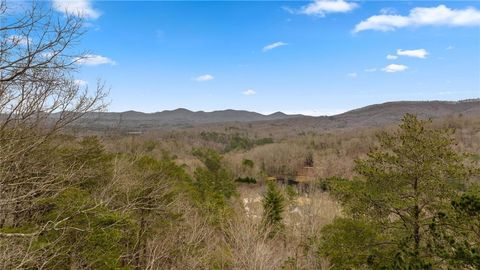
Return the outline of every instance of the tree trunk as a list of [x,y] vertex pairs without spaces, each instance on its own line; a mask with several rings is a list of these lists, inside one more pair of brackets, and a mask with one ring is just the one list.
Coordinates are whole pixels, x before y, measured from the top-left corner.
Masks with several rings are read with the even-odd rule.
[[414,220],[413,223],[413,229],[414,249],[414,253],[416,257],[419,255],[420,243],[421,239],[420,232],[420,209],[418,199],[419,195],[418,188],[418,178],[415,178],[414,185],[415,201],[415,205],[413,211],[414,211],[413,216]]

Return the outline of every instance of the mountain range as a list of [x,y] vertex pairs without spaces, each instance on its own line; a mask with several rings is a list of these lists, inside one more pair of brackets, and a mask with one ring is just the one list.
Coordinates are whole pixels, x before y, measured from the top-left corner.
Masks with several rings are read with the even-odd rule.
[[297,127],[300,122],[305,122],[319,127],[332,128],[338,128],[379,126],[398,122],[405,113],[413,113],[423,118],[437,118],[451,115],[480,116],[480,99],[470,99],[458,101],[402,101],[377,104],[364,107],[333,116],[320,116],[290,115],[280,112],[267,115],[249,111],[239,110],[225,110],[209,112],[199,111],[194,112],[183,108],[152,113],[146,113],[134,111],[118,112],[104,112],[90,113],[84,116],[76,125],[94,129],[140,130],[141,131],[154,129],[191,127],[204,124],[264,122],[295,123]]

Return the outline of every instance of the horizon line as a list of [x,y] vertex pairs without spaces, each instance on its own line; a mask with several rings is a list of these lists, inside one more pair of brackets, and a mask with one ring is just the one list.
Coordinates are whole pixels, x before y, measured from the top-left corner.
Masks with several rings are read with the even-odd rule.
[[[308,110],[299,111],[291,110],[281,110],[273,112],[260,112],[252,110],[244,109],[235,109],[231,108],[211,110],[197,110],[180,107],[173,109],[165,109],[160,111],[148,112],[134,110],[116,111],[104,111],[100,113],[122,113],[133,112],[145,114],[153,114],[165,112],[171,112],[179,110],[185,110],[194,113],[212,113],[219,112],[232,111],[254,113],[259,114],[265,116],[269,116],[280,113],[289,116],[327,117],[332,116],[340,115],[349,112],[372,106],[379,105],[394,103],[402,103],[415,102],[419,103],[426,102],[424,103],[431,102],[454,103],[471,102],[476,102],[480,101],[480,97],[472,98],[456,100],[402,100],[386,101],[379,103],[375,103],[353,108],[347,109],[342,109],[332,110],[332,114],[307,114]],[[309,111],[315,112],[316,111],[321,112],[321,109],[313,109]]]

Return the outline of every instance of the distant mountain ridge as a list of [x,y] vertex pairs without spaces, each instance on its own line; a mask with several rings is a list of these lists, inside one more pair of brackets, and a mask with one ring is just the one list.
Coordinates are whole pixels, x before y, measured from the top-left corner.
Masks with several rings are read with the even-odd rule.
[[394,123],[400,120],[405,113],[410,113],[415,114],[422,118],[435,118],[461,114],[466,115],[476,115],[480,116],[480,99],[467,99],[469,100],[451,101],[408,101],[388,102],[380,104],[376,104],[349,111],[338,115],[332,116],[332,118],[338,121],[346,122],[347,125],[352,127],[367,126],[376,126]]
[[316,117],[301,115],[289,115],[279,112],[266,115],[250,111],[229,109],[209,112],[199,111],[194,112],[183,108],[152,113],[146,113],[134,111],[118,112],[104,112],[87,114],[77,125],[95,129],[114,128],[125,130],[143,130],[163,128],[187,127],[205,124],[243,122],[275,122],[294,123],[298,126],[298,122],[304,121],[319,127],[331,128],[346,127],[376,126],[396,123],[406,113],[413,113],[425,118],[434,118],[460,114],[467,115],[476,115],[480,117],[480,99],[471,99],[458,101],[401,101],[370,105],[333,116],[322,116]]
[[152,113],[146,113],[134,111],[118,112],[106,112],[90,113],[83,117],[82,121],[80,121],[81,125],[87,126],[92,125],[112,128],[117,127],[124,129],[147,128],[155,128],[181,126],[218,123],[237,122],[244,122],[265,121],[287,119],[298,117],[302,117],[304,115],[289,115],[279,112],[266,115],[254,112],[242,110],[235,110],[229,109],[209,112],[199,111],[194,112],[183,108],[172,110],[168,110]]

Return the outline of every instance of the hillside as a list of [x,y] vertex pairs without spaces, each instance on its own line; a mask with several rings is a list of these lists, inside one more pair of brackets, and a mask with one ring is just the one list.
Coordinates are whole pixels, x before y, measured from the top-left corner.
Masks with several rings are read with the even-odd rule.
[[325,129],[360,127],[380,126],[397,123],[406,112],[416,114],[423,118],[432,118],[443,117],[451,115],[480,116],[480,99],[458,101],[408,101],[390,102],[372,105],[349,111],[339,115],[314,117],[301,115],[289,115],[279,112],[268,115],[242,110],[226,110],[209,112],[199,111],[195,112],[185,109],[180,109],[150,113],[144,113],[135,111],[94,113],[89,114],[76,124],[91,129],[101,130],[106,129],[133,130],[146,130],[166,128],[185,128],[204,125],[231,123],[248,123],[261,126],[289,126],[298,128],[307,127],[316,129],[320,128]]
[[416,114],[422,118],[435,118],[461,114],[468,116],[476,115],[480,116],[480,99],[470,99],[472,100],[452,101],[412,101],[390,102],[372,105],[346,112],[332,117],[334,120],[344,122],[349,127],[376,126],[395,123],[399,121],[402,116],[406,113]]

